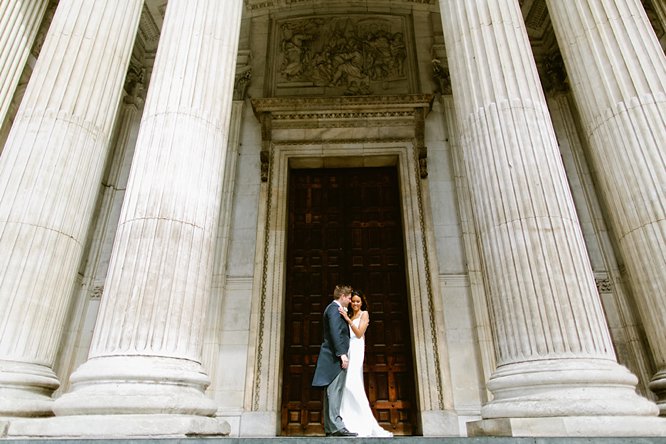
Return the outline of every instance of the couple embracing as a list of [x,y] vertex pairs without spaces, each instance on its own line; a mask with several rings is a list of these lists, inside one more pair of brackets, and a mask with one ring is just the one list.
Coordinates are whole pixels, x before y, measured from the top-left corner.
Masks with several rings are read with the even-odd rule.
[[[364,335],[369,323],[369,317],[365,300],[361,292],[351,290],[351,286],[337,285],[334,291],[334,299],[326,308],[323,315],[323,339],[312,382],[313,387],[325,389],[323,414],[326,436],[373,436],[392,437],[391,433],[380,427],[373,415],[366,395],[363,380],[363,365],[365,346]],[[346,309],[351,305],[351,310]]]

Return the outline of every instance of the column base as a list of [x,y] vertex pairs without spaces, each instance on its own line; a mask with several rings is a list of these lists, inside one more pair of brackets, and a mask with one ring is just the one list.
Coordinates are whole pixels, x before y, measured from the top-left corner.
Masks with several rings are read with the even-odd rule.
[[625,416],[608,416],[602,417],[596,416],[594,417],[561,417],[539,418],[512,418],[490,419],[468,422],[467,426],[468,436],[473,437],[487,436],[506,437],[643,437],[666,436],[666,418]]
[[107,357],[92,358],[85,363],[71,376],[72,388],[70,392],[64,394],[53,403],[53,412],[58,416],[115,415],[175,415],[213,417],[217,409],[215,402],[204,395],[204,391],[209,382],[199,363],[185,359],[143,356],[113,356]]
[[8,438],[42,438],[46,437],[59,438],[180,438],[198,436],[227,436],[230,432],[230,425],[222,419],[187,415],[77,415],[49,418],[17,419],[11,421],[6,436]]
[[666,370],[662,369],[655,374],[651,380],[649,384],[650,390],[654,392],[657,397],[656,403],[659,408],[661,416],[666,416]]
[[573,417],[632,417],[639,418],[659,415],[659,410],[655,403],[638,395],[636,391],[637,378],[624,367],[611,360],[572,358],[522,362],[500,366],[491,377],[488,386],[495,398],[481,408],[481,415],[484,419],[521,418]]
[[37,364],[13,361],[0,360],[0,417],[28,417],[53,416],[52,408],[53,404],[52,394],[59,386],[59,382],[54,372],[48,367]]

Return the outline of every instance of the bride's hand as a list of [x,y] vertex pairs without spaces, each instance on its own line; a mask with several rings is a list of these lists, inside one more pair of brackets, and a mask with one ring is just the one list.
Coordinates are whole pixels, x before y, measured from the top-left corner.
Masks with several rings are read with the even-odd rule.
[[346,310],[344,308],[340,307],[339,308],[338,310],[341,315],[342,315],[346,322],[350,322],[350,319],[348,315]]

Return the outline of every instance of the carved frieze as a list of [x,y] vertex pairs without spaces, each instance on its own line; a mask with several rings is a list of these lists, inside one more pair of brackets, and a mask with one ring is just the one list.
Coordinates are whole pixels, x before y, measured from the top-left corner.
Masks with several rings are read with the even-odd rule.
[[[321,0],[243,0],[248,11],[258,11],[277,8],[300,6],[309,6],[311,7],[317,3],[321,3]],[[403,3],[406,5],[414,4],[423,5],[429,5],[436,6],[438,0],[392,0],[392,2],[396,4]]]
[[602,294],[603,293],[611,293],[613,292],[613,288],[611,280],[607,277],[602,277],[604,278],[596,277],[595,281],[597,288],[598,293]]
[[100,285],[93,287],[90,293],[90,299],[97,300],[101,299],[102,295],[103,295],[104,287]]
[[313,145],[326,144],[385,143],[400,141],[411,141],[419,166],[419,172],[421,179],[427,177],[427,149],[425,145],[425,118],[430,110],[433,97],[427,93],[417,95],[330,97],[308,98],[304,97],[264,98],[252,99],[253,109],[262,126],[262,144],[260,153],[262,181],[267,181],[270,169],[270,155],[272,147],[277,144],[301,145],[304,143]]
[[362,95],[394,93],[403,94],[413,92],[410,78],[411,54],[408,43],[410,36],[405,16],[395,15],[376,15],[348,14],[291,19],[276,21],[273,52],[273,86],[275,95]]

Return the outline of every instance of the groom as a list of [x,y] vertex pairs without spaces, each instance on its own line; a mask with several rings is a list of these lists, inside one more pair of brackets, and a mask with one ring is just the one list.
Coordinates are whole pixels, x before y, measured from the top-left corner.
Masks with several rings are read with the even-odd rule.
[[324,400],[324,428],[327,436],[355,436],[358,435],[347,430],[340,415],[340,408],[348,364],[348,352],[350,340],[349,327],[338,311],[339,307],[347,307],[351,299],[351,286],[337,285],[334,291],[334,300],[326,308],[323,315],[323,340],[317,361],[312,383],[313,387],[326,389]]

